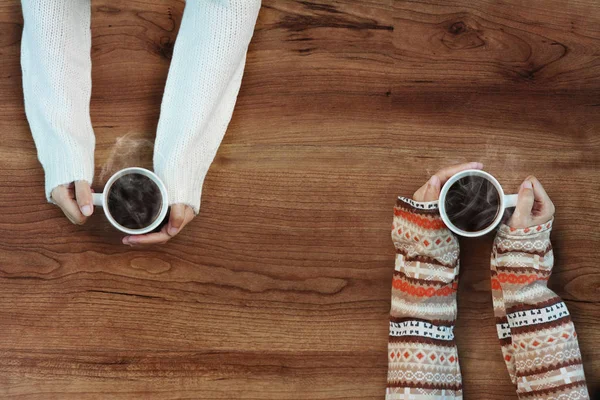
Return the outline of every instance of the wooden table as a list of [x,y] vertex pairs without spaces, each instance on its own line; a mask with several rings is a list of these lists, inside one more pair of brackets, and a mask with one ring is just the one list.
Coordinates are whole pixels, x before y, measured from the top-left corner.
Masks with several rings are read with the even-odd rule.
[[[543,182],[557,206],[557,221],[553,236],[557,260],[550,286],[565,299],[576,323],[591,392],[600,392],[600,54],[600,3],[594,0],[412,1],[371,0],[317,1],[264,0],[250,51],[244,81],[233,120],[204,186],[201,214],[170,244],[142,250],[126,247],[98,211],[84,227],[73,226],[44,198],[43,175],[23,111],[19,54],[22,20],[19,0],[4,0],[0,5],[0,375],[0,397],[26,399],[383,399],[387,365],[387,328],[394,254],[389,232],[395,195],[412,193],[436,168],[461,161],[481,160],[510,192],[531,172]],[[93,1],[93,79],[92,118],[97,136],[96,167],[98,177],[117,139],[128,133],[152,141],[158,118],[161,96],[185,2],[171,0]],[[488,260],[492,237],[463,241],[457,334],[467,400],[516,399],[498,347],[491,304]],[[149,145],[132,161],[147,166],[152,156]]]

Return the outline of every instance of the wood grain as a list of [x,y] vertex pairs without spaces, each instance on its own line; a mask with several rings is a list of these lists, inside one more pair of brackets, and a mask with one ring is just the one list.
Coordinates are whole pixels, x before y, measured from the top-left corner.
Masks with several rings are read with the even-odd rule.
[[[18,0],[5,0],[0,5],[0,383],[0,397],[26,399],[185,399],[383,399],[386,376],[387,322],[394,255],[388,232],[395,195],[412,193],[436,168],[459,161],[480,160],[511,192],[527,174],[536,173],[557,205],[557,222],[553,237],[557,260],[550,286],[566,300],[577,326],[591,392],[600,392],[600,230],[600,4],[595,1],[533,1],[264,0],[249,54],[243,86],[231,125],[205,183],[201,214],[169,245],[143,250],[125,248],[99,212],[83,227],[73,226],[43,198],[43,176],[24,115],[19,62],[22,19]],[[131,132],[152,141],[158,119],[161,96],[185,2],[171,0],[93,0],[93,94],[91,111],[97,137],[96,166],[98,176],[117,138]],[[466,399],[497,400],[515,398],[497,343],[491,304],[488,260],[492,237],[462,241],[462,270],[457,331]],[[135,162],[146,163],[152,154],[145,152]]]

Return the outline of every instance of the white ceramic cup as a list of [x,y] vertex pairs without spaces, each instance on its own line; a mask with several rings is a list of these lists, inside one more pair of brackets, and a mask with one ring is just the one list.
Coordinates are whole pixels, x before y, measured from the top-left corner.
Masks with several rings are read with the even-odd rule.
[[[517,194],[506,195],[498,181],[490,174],[484,171],[472,169],[459,172],[451,177],[443,186],[440,193],[440,197],[438,202],[440,214],[442,219],[448,228],[455,233],[461,236],[468,237],[477,237],[482,236],[488,233],[498,226],[502,219],[506,208],[515,207],[517,202]],[[448,192],[454,183],[467,176],[474,176],[484,178],[490,182],[497,191],[500,198],[498,214],[494,220],[489,226],[482,230],[473,232],[462,230],[453,224],[448,217],[445,204]]]
[[[93,193],[93,205],[102,207],[107,218],[112,225],[119,230],[125,233],[133,235],[138,235],[151,232],[159,226],[165,218],[168,211],[168,197],[166,188],[164,184],[157,175],[147,169],[136,167],[132,167],[123,169],[114,174],[107,182],[102,193]],[[112,185],[120,178],[129,174],[138,174],[143,175],[151,179],[158,187],[160,191],[162,199],[161,208],[159,215],[149,226],[139,229],[133,229],[122,226],[112,216],[108,207],[108,198]]]

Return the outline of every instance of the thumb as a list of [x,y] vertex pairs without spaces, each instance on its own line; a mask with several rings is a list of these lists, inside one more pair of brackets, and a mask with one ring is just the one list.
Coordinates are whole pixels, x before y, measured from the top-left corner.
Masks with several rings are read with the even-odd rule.
[[171,206],[169,222],[168,231],[167,231],[170,236],[176,235],[183,226],[185,221],[185,210],[186,206],[183,204],[175,204]]
[[426,186],[425,192],[422,200],[426,202],[438,200],[440,195],[441,187],[441,182],[438,176],[433,175],[427,183]]
[[516,207],[516,211],[519,215],[524,216],[528,216],[531,214],[533,207],[535,198],[531,181],[525,180],[522,184],[519,191],[518,196]]
[[87,181],[80,180],[75,182],[75,192],[77,203],[79,207],[82,214],[86,217],[92,215],[93,211],[93,205],[92,194],[90,186]]

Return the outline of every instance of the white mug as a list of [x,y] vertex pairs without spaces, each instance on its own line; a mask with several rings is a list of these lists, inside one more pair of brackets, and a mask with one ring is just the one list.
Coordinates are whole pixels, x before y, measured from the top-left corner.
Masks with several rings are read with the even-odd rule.
[[[157,175],[147,169],[136,167],[132,167],[123,169],[114,174],[107,182],[102,193],[93,193],[93,205],[102,207],[107,218],[112,225],[117,229],[127,234],[138,235],[148,233],[157,228],[164,220],[168,211],[168,197],[166,188],[164,184]],[[158,187],[160,191],[162,199],[161,208],[159,215],[149,226],[139,229],[133,229],[120,225],[111,214],[107,206],[109,193],[112,186],[118,179],[129,174],[138,174],[146,176],[154,182]]]
[[[451,177],[442,188],[440,194],[438,204],[441,217],[444,222],[449,229],[460,236],[469,237],[477,237],[485,235],[494,229],[501,222],[505,208],[515,207],[517,202],[517,194],[506,195],[498,181],[490,174],[484,171],[472,169],[459,172]],[[448,217],[445,206],[447,193],[454,183],[467,176],[471,176],[482,177],[491,183],[497,191],[499,196],[499,210],[498,214],[492,223],[487,227],[479,231],[472,232],[463,230],[453,224]]]

